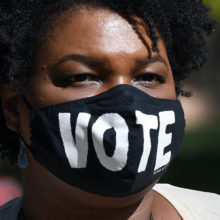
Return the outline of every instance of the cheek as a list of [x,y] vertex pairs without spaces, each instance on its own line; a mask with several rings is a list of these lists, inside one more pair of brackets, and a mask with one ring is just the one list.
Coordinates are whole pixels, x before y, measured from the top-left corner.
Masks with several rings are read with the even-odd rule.
[[176,95],[175,84],[173,80],[172,81],[168,86],[167,84],[166,89],[164,89],[163,95],[165,99],[175,100],[177,97]]
[[171,73],[171,81],[168,87],[167,88],[167,93],[168,99],[172,99],[173,100],[177,99],[176,89],[176,85],[174,79],[172,71],[170,69]]
[[51,105],[59,103],[60,97],[63,97],[62,92],[63,94],[63,89],[54,86],[49,77],[46,71],[39,71],[39,72],[33,75],[30,79],[28,83],[27,88],[25,93],[28,100],[33,108]]
[[170,76],[169,83],[165,84],[167,85],[164,84],[165,87],[162,93],[165,99],[175,100],[177,97],[176,93],[175,84],[173,77],[172,71],[170,69]]
[[171,84],[162,85],[159,89],[152,89],[146,90],[146,93],[156,98],[165,99],[176,100],[177,96],[176,95],[175,86],[173,82],[173,85]]
[[169,84],[164,92],[164,96],[166,96],[166,100],[167,99],[175,100],[177,98],[176,93],[175,87],[175,83],[174,82],[170,84]]

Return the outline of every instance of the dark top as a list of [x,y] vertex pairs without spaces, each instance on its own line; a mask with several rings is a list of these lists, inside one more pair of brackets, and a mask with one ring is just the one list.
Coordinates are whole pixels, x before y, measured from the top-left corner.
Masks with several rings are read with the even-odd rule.
[[22,208],[23,198],[21,197],[19,197],[12,200],[0,207],[0,220],[25,220]]

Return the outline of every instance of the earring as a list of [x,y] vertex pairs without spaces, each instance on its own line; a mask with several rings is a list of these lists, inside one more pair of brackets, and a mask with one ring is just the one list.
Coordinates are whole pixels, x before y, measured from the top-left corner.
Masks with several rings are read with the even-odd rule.
[[21,146],[20,149],[18,156],[18,162],[17,160],[19,168],[23,168],[22,169],[26,168],[28,163],[27,160],[27,153],[24,146]]

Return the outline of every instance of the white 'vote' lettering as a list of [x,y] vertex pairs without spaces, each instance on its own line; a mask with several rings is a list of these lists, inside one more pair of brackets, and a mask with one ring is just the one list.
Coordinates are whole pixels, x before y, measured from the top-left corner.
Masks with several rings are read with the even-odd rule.
[[87,164],[88,146],[88,126],[91,115],[87,113],[80,113],[78,116],[76,124],[75,133],[75,141],[74,141],[72,133],[71,123],[71,114],[69,113],[59,113],[59,124],[61,136],[63,142],[65,153],[70,164],[71,168],[85,168]]
[[156,158],[156,162],[154,171],[155,171],[162,167],[166,165],[170,162],[171,156],[171,151],[168,151],[168,152],[164,154],[164,149],[169,145],[170,145],[172,138],[172,133],[166,133],[167,124],[168,125],[175,123],[175,115],[173,111],[165,111],[159,113],[160,126],[158,140],[158,144]]
[[143,151],[140,163],[138,169],[138,171],[139,173],[145,171],[148,161],[151,149],[151,143],[150,130],[153,129],[157,129],[158,127],[158,120],[156,116],[152,115],[143,114],[142,112],[138,111],[136,111],[136,122],[137,124],[141,124],[143,127],[143,134],[144,140],[143,147]]
[[[100,116],[94,124],[92,128],[92,134],[94,146],[96,152],[100,162],[103,166],[109,170],[114,171],[118,171],[122,170],[125,166],[127,162],[127,157],[129,145],[128,138],[128,131],[129,133],[128,127],[125,121],[119,114],[113,113],[110,113]],[[107,156],[105,152],[104,145],[104,134],[107,130],[112,128],[115,130],[116,134],[116,144],[114,153],[112,157]]]
[[[125,120],[118,113],[108,113],[99,117],[93,125],[92,128],[92,137],[95,150],[100,163],[107,169],[111,171],[119,171],[126,167],[129,147],[129,137],[128,139],[129,130]],[[60,132],[63,143],[66,156],[70,164],[71,168],[86,168],[87,164],[88,148],[88,126],[91,116],[89,113],[79,113],[76,123],[75,134],[75,142],[72,134],[71,121],[71,113],[59,113],[59,120]],[[168,125],[175,123],[175,115],[173,111],[165,111],[159,113],[159,119],[160,123],[158,139],[158,144],[154,172],[169,163],[171,158],[171,150],[164,154],[164,149],[171,143],[172,137],[172,133],[166,133],[166,129]],[[151,150],[151,144],[150,129],[158,129],[158,117],[154,115],[148,115],[136,110],[136,123],[142,125],[143,129],[143,151],[138,169],[138,173],[145,171],[147,166],[148,161]],[[116,134],[116,144],[113,156],[109,157],[106,153],[104,147],[104,135],[106,131],[113,128]]]

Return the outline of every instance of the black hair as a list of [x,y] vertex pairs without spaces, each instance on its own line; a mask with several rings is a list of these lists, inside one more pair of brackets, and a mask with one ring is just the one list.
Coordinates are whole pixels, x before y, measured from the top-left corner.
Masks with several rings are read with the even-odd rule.
[[[138,31],[137,24],[132,18],[133,15],[140,17],[145,23],[147,27],[147,31],[152,41],[152,50],[156,51],[158,37],[156,33],[158,32],[164,41],[174,77],[177,94],[188,95],[180,88],[180,81],[186,78],[192,73],[199,70],[203,65],[207,58],[207,49],[206,36],[212,33],[214,29],[215,22],[209,15],[209,8],[203,4],[202,0],[21,0],[1,0],[0,5],[0,62],[1,66],[0,71],[0,85],[7,83],[13,84],[21,91],[25,88],[27,80],[30,74],[30,68],[33,55],[47,36],[54,21],[62,12],[80,5],[90,6],[98,8],[106,8],[118,13],[128,20],[142,41],[144,41],[141,35]],[[0,107],[0,154],[1,158],[6,158],[12,162],[16,161],[17,156],[19,149],[19,135],[7,128],[6,123],[2,109]]]

